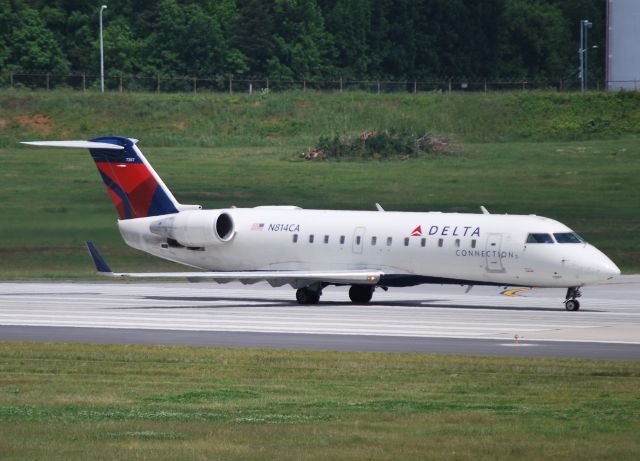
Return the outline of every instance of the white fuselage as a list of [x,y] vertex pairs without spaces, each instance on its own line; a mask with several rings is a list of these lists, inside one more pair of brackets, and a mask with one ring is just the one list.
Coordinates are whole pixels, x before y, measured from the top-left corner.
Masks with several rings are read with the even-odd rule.
[[[574,287],[600,282],[619,274],[619,270],[608,257],[588,243],[527,243],[527,236],[532,233],[569,233],[571,229],[559,222],[538,216],[450,213],[430,212],[425,213],[369,211],[305,210],[294,207],[259,207],[247,209],[235,208],[220,210],[187,211],[177,214],[119,221],[119,229],[128,245],[160,257],[209,271],[300,270],[349,270],[372,269],[383,271],[386,276],[381,285],[411,285],[421,283],[481,283],[520,286],[559,287]],[[216,219],[222,214],[231,219],[231,228],[225,238],[215,238]],[[213,237],[202,236],[211,230]]]

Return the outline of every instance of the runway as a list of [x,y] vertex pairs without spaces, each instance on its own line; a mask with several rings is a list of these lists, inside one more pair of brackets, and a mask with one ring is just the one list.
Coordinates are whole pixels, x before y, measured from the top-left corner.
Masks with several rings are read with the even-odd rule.
[[0,340],[21,340],[47,342],[177,344],[206,346],[435,353],[620,359],[640,360],[640,276],[623,276],[608,284],[584,288],[580,312],[566,312],[563,306],[564,290],[552,289],[524,290],[505,297],[496,287],[475,287],[467,294],[464,287],[427,285],[400,289],[376,290],[371,305],[355,306],[348,302],[347,287],[325,288],[320,305],[302,306],[295,302],[294,289],[272,288],[264,284],[246,286],[239,284],[116,282],[0,282]]

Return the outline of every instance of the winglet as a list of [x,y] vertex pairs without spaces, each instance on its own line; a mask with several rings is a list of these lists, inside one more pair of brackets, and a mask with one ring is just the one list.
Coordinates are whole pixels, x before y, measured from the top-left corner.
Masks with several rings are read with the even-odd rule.
[[92,242],[86,241],[86,245],[98,273],[104,275],[111,275],[114,273],[109,266],[100,254],[97,249]]

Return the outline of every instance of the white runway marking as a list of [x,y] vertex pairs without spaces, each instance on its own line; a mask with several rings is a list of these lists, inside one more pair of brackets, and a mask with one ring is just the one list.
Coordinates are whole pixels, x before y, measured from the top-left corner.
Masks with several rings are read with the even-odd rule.
[[[518,335],[521,347],[529,340],[548,340],[640,343],[640,276],[620,277],[620,283],[583,289],[582,307],[579,312],[566,312],[563,307],[564,290],[533,290],[516,297],[500,296],[500,287],[476,287],[467,295],[464,287],[427,285],[416,287],[375,291],[372,305],[354,306],[349,302],[346,287],[330,287],[325,290],[319,305],[301,306],[295,303],[294,290],[287,288],[272,288],[266,285],[165,283],[56,283],[0,283],[0,325],[56,326],[130,329],[328,334],[419,337],[497,338],[509,341]],[[517,346],[511,342],[503,345]]]

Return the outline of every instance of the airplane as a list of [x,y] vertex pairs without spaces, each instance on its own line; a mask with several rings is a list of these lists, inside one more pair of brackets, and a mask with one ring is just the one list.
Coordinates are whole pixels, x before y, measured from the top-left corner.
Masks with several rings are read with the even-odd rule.
[[312,210],[291,206],[259,206],[252,208],[226,208],[205,210],[199,205],[187,205],[179,203],[139,149],[135,138],[108,136],[85,141],[34,141],[22,143],[35,146],[88,149],[119,215],[118,228],[126,244],[138,250],[201,270],[189,272],[114,273],[92,243],[86,242],[98,274],[116,277],[172,278],[223,283],[235,280],[247,284],[265,281],[274,287],[288,284],[296,290],[296,298],[299,304],[318,304],[324,287],[329,285],[350,286],[349,297],[354,304],[369,304],[375,290],[424,284],[484,285],[567,289],[564,304],[566,311],[578,311],[581,286],[605,282],[621,273],[618,267],[604,254],[562,223],[542,216],[490,214],[483,206],[480,213],[390,212],[376,204],[377,211]]

